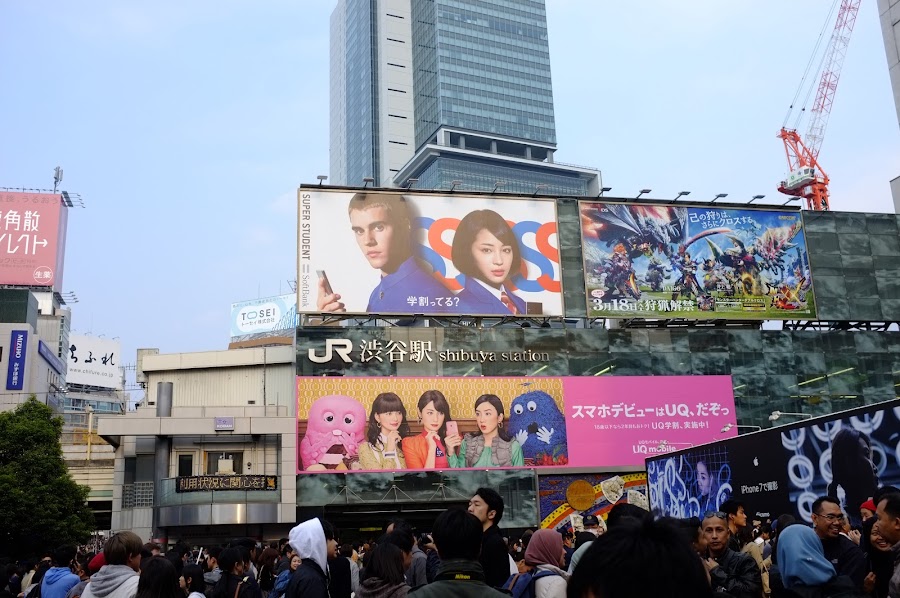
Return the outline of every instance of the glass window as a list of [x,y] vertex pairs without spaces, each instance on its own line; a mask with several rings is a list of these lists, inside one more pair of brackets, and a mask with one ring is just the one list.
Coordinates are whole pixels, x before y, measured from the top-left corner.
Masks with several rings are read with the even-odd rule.
[[241,474],[243,471],[243,453],[231,451],[216,451],[207,453],[207,475],[226,475]]
[[194,454],[178,454],[178,471],[177,475],[181,477],[193,476],[193,462]]

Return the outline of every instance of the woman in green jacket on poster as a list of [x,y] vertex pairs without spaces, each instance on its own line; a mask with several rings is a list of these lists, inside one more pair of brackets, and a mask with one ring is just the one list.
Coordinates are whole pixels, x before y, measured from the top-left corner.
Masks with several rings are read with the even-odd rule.
[[467,434],[461,440],[459,435],[447,435],[445,442],[449,452],[448,458],[451,468],[477,467],[507,467],[524,465],[524,458],[521,446],[504,428],[504,407],[499,397],[492,394],[484,394],[475,401],[475,418],[478,425],[478,432]]

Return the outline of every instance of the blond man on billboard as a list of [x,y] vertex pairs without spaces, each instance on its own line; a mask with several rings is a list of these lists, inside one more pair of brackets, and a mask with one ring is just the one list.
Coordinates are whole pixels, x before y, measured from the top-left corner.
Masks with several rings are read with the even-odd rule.
[[[348,207],[350,225],[360,250],[371,267],[381,271],[380,283],[371,292],[366,309],[367,313],[383,314],[400,313],[439,313],[448,311],[448,303],[453,294],[427,272],[423,265],[413,254],[411,240],[411,220],[406,199],[401,195],[360,193],[353,196]],[[342,312],[347,311],[340,295],[332,290],[326,278],[320,277],[318,283],[317,308],[322,312]]]

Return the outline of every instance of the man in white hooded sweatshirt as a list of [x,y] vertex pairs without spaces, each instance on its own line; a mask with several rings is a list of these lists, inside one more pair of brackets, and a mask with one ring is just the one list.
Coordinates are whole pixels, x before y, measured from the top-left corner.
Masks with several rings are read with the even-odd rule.
[[109,538],[104,546],[103,552],[106,563],[99,571],[92,576],[83,593],[81,598],[134,598],[139,580],[139,573],[143,543],[137,535],[129,531],[124,531],[115,534]]
[[311,519],[296,526],[289,532],[289,543],[297,555],[302,559],[302,563],[292,575],[285,594],[285,598],[329,598],[329,585],[327,563],[329,554],[334,554],[337,544],[334,538],[334,530],[330,523],[317,519]]

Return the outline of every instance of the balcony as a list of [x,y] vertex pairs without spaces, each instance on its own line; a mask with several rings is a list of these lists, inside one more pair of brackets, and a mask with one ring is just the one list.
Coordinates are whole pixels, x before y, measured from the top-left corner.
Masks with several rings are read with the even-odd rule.
[[[206,525],[260,523],[278,523],[278,504],[282,498],[277,476],[263,476],[268,478],[274,478],[274,489],[250,489],[202,490],[176,492],[178,478],[171,478],[160,480],[159,516],[159,525],[163,527],[186,525]],[[254,478],[262,476],[224,476],[220,478]],[[211,479],[219,476],[199,476],[195,479]]]

